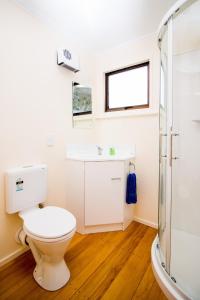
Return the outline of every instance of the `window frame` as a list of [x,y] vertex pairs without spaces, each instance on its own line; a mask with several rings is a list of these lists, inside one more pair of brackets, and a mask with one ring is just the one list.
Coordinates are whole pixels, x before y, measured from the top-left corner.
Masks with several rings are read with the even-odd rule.
[[[130,110],[135,109],[149,108],[149,103],[150,85],[150,62],[149,60],[142,63],[137,64],[127,67],[123,68],[113,71],[105,73],[105,112],[120,111]],[[142,67],[145,67],[143,66],[147,66],[147,104],[138,105],[128,106],[123,107],[109,108],[109,76],[111,76],[115,74],[121,73],[135,69]]]

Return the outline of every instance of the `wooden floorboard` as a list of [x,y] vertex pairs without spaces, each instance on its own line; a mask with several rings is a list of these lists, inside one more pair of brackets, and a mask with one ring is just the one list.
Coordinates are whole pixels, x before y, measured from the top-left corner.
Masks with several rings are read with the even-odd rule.
[[150,252],[152,242],[156,234],[156,230],[142,224],[133,221],[125,231],[90,234],[84,235],[76,234],[71,243],[66,254],[65,258],[71,273],[71,277],[66,286],[59,290],[54,292],[48,292],[39,287],[34,280],[32,275],[35,264],[34,260],[30,251],[23,254],[12,262],[8,264],[0,269],[0,300],[21,300],[25,299],[32,300],[45,300],[90,299],[95,300],[99,299],[106,300],[143,300],[147,299],[152,300],[162,300],[166,299],[155,280],[151,267]]

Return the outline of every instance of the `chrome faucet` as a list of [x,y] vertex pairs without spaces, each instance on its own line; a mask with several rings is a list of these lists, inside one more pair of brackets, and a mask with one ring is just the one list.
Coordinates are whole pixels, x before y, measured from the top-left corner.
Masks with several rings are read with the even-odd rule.
[[103,148],[97,145],[97,147],[98,155],[102,155],[103,151]]

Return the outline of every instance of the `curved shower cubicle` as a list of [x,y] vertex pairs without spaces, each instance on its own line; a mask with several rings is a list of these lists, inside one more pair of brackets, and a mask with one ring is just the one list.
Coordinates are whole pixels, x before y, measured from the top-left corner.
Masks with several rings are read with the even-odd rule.
[[159,227],[158,234],[152,246],[152,265],[155,276],[161,288],[169,299],[200,299],[200,0],[180,0],[175,4],[164,18],[159,29],[158,42],[160,50],[160,72],[161,76],[160,101],[160,155],[159,196]]

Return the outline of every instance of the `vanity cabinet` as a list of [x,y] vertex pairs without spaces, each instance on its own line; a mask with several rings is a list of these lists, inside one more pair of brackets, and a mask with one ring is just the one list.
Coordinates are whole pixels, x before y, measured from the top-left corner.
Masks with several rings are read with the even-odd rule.
[[125,189],[124,163],[120,161],[115,162],[86,162],[85,165],[85,225],[91,225],[110,224],[123,222],[123,205],[125,193],[124,189]]
[[129,171],[129,167],[130,159],[118,160],[92,161],[74,159],[67,159],[67,172],[66,176],[67,180],[67,185],[66,208],[75,215],[77,222],[77,231],[81,233],[103,232],[106,231],[123,230],[128,226],[133,219],[134,215],[133,213],[134,205],[128,205],[125,200],[126,196],[126,182]]

